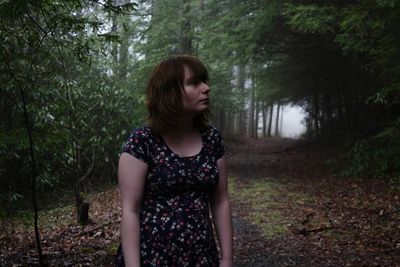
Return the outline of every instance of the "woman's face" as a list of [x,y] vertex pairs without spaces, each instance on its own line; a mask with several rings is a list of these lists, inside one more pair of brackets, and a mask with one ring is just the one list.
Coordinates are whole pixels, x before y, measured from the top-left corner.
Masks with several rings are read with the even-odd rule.
[[183,108],[184,112],[195,114],[201,113],[207,109],[209,105],[209,97],[210,87],[206,83],[206,81],[199,81],[194,79],[193,74],[190,68],[184,66],[184,77],[182,98],[183,104]]

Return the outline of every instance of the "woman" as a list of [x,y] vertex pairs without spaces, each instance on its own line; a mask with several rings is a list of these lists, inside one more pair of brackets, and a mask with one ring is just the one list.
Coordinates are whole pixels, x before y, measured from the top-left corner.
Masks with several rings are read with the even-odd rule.
[[[227,177],[223,141],[217,130],[206,124],[209,113],[209,97],[208,74],[206,68],[197,58],[186,55],[177,55],[160,62],[153,70],[147,87],[147,107],[149,111],[149,126],[135,129],[127,141],[120,157],[118,175],[122,206],[121,237],[122,244],[114,261],[114,266],[233,266],[231,210],[227,194]],[[221,259],[219,259],[209,213],[210,208],[221,250]]]

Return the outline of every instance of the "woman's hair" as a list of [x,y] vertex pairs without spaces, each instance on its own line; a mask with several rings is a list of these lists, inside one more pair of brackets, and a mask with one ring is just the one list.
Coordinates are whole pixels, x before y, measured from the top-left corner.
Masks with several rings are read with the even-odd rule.
[[[179,125],[179,119],[183,114],[182,94],[184,82],[184,68],[185,66],[192,71],[194,81],[208,82],[208,73],[206,68],[202,62],[197,58],[189,55],[175,55],[164,60],[155,66],[150,76],[147,88],[147,106],[149,113],[148,122],[149,126],[154,132],[159,134],[164,133],[173,129]],[[202,131],[207,125],[208,119],[211,114],[208,108],[194,117],[194,127]]]

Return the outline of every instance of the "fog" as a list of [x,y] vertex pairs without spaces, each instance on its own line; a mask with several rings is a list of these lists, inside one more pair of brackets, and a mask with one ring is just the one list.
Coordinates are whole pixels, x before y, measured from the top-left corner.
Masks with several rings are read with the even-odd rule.
[[285,105],[283,108],[283,114],[281,127],[280,132],[282,137],[298,138],[296,137],[298,137],[306,131],[306,128],[303,122],[305,116],[304,112],[302,108],[298,106]]
[[[280,116],[279,129],[279,133],[281,137],[294,138],[298,138],[307,130],[303,122],[304,118],[305,118],[305,114],[302,108],[298,106],[293,106],[290,104],[281,107]],[[272,127],[272,134],[275,134],[276,112],[277,106],[274,106],[273,122]],[[262,134],[262,119],[258,130],[260,137]]]

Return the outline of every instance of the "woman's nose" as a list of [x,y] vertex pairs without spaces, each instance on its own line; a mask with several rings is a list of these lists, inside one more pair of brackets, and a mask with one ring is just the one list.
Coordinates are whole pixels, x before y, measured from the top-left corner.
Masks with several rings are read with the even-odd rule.
[[210,87],[205,83],[203,81],[202,85],[204,94],[205,93],[208,93],[210,91]]

